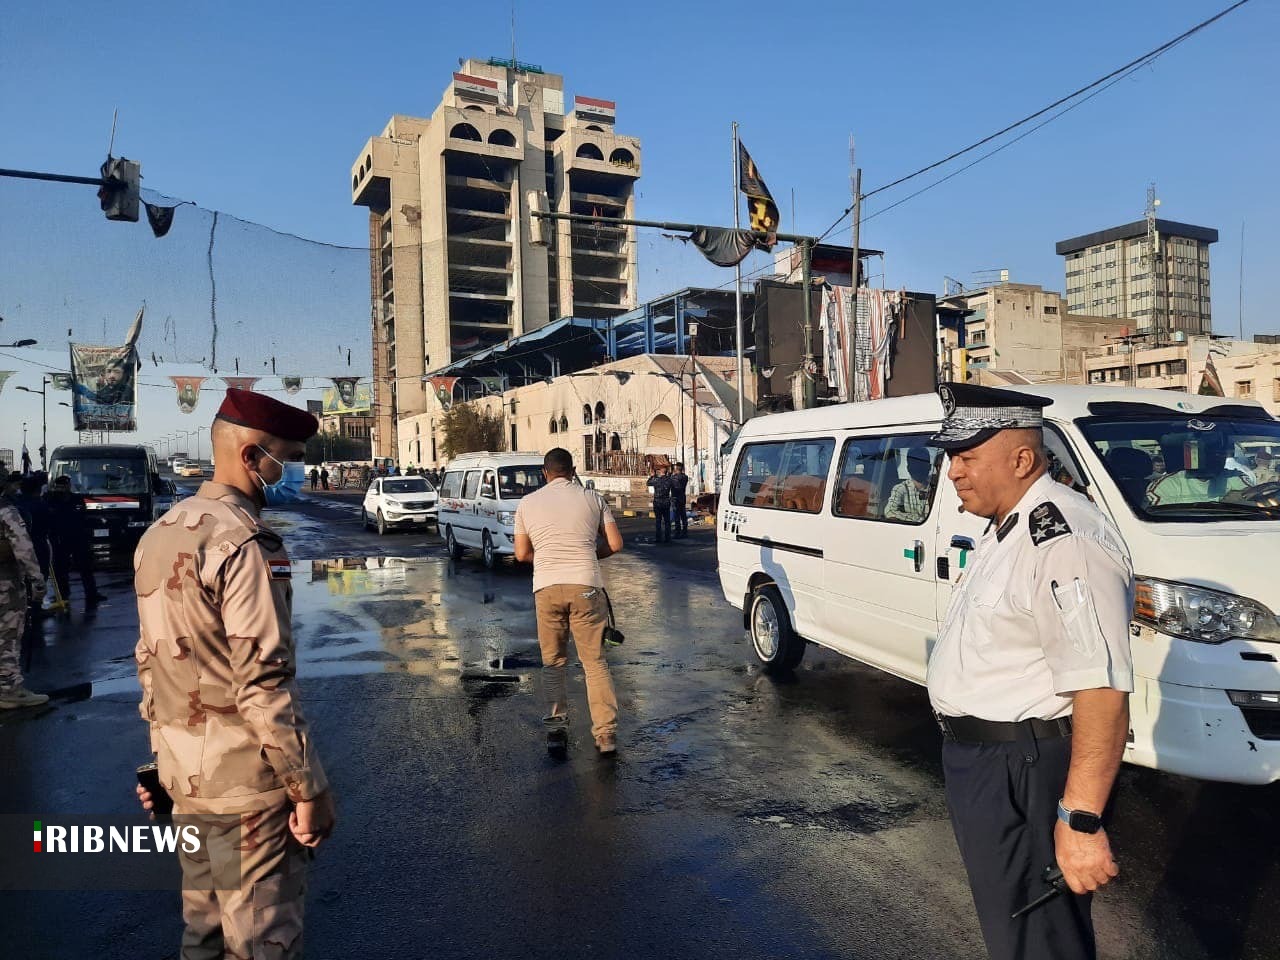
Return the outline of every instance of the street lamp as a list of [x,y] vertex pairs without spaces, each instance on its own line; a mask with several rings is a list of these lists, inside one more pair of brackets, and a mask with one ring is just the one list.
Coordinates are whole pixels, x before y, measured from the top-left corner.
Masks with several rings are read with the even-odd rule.
[[[17,390],[34,394],[38,393],[41,397],[42,411],[42,443],[40,448],[41,466],[42,470],[47,470],[47,387],[49,380],[49,374],[43,374],[41,379],[42,385],[39,391],[17,385]],[[29,343],[35,343],[35,341],[20,341],[18,345],[25,345]]]

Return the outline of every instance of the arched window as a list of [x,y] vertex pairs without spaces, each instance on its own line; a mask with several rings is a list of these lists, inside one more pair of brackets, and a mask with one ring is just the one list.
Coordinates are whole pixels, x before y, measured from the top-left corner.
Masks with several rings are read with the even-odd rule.
[[357,176],[353,176],[353,182],[352,186],[353,192],[357,188],[359,183],[360,178],[358,174]]
[[559,426],[560,432],[568,432],[569,428],[569,424],[566,416],[562,415],[559,421]]
[[473,141],[482,142],[482,138],[478,130],[470,124],[465,122],[457,124],[451,129],[449,134],[450,138]]
[[592,407],[588,404],[584,404],[583,409],[583,425],[591,425],[593,422]]
[[576,150],[576,156],[580,158],[598,160],[604,161],[603,154],[599,147],[592,143],[584,143]]
[[676,432],[673,423],[669,417],[660,414],[653,419],[649,427],[647,440],[648,448],[674,448],[677,441]]
[[491,144],[507,147],[515,147],[517,144],[515,137],[508,131],[504,129],[496,129],[490,134],[488,142]]
[[468,111],[486,112],[484,108],[477,104],[470,104],[463,108]]
[[631,151],[624,148],[617,148],[612,151],[609,159],[612,163],[629,166],[634,166],[635,162],[634,154]]
[[589,124],[584,128],[590,131],[603,133],[604,131],[603,127],[597,124]]
[[606,418],[606,408],[603,402],[597,402],[595,406],[595,419],[597,423],[603,423]]
[[550,421],[549,433],[556,434],[558,431],[558,424],[557,420],[553,417]]
[[620,435],[617,433],[613,433],[610,437],[609,447],[610,451],[619,452],[622,450],[622,444]]

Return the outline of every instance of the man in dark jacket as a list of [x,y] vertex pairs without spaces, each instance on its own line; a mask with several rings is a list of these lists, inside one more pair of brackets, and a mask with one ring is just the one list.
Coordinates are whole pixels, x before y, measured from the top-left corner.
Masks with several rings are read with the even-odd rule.
[[685,472],[683,463],[677,462],[674,466],[674,472],[670,478],[672,493],[672,506],[671,511],[674,534],[677,538],[687,537],[687,489],[690,478]]
[[[35,554],[43,576],[47,581],[49,574],[51,549],[50,544],[50,515],[48,507],[39,494],[46,477],[38,473],[23,478],[18,494],[11,499],[21,514],[31,538]],[[37,619],[43,614],[43,597],[32,595],[31,600],[31,617]]]
[[656,469],[656,474],[648,478],[647,485],[652,494],[655,519],[655,543],[670,543],[671,536],[672,481],[668,474],[668,464],[660,463]]
[[54,480],[46,497],[49,514],[49,528],[54,576],[63,600],[69,602],[70,571],[74,568],[80,577],[83,588],[86,609],[93,609],[106,599],[97,589],[88,534],[87,512],[82,499],[72,492],[70,477],[62,476]]

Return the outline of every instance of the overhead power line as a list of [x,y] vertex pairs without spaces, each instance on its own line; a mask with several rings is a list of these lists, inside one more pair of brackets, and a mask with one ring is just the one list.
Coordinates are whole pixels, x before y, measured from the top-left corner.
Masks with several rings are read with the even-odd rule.
[[[1168,41],[1044,107],[932,163],[863,194],[865,199],[909,181],[969,153],[1089,92],[1118,79],[1157,58],[1169,50],[1248,3],[1251,0],[1238,0],[1233,4]],[[853,208],[849,205],[820,237],[825,238],[851,213]],[[1033,128],[1038,129],[1068,110],[1064,110]],[[983,156],[978,162],[1000,151],[996,150]],[[943,182],[951,177],[946,177],[930,186]]]

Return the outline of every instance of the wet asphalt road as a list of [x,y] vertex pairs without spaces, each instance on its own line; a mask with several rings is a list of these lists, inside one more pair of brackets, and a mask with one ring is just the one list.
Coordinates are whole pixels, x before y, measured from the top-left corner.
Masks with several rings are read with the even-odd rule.
[[[738,614],[720,597],[709,528],[670,548],[644,544],[645,524],[624,523],[629,550],[604,564],[626,643],[610,655],[623,714],[618,758],[602,761],[592,748],[581,671],[570,673],[575,710],[568,760],[554,761],[543,749],[534,619],[527,571],[512,566],[489,574],[471,557],[452,564],[432,534],[400,533],[383,538],[360,530],[353,501],[336,496],[275,514],[293,555],[300,684],[339,803],[340,828],[312,866],[307,956],[698,958],[977,958],[984,956],[942,798],[937,736],[923,690],[812,648],[793,681],[777,684],[757,672]],[[1124,874],[1094,907],[1105,958],[1280,957],[1280,875],[1274,851],[1278,790],[1214,785],[1125,768],[1112,832]],[[130,656],[137,628],[126,576],[104,577],[112,603],[94,617],[47,627],[46,646],[35,651],[30,685],[42,690],[93,680],[92,696],[0,719],[0,813],[132,811],[132,767],[147,756]],[[172,957],[180,930],[176,893],[0,893],[0,957]]]

